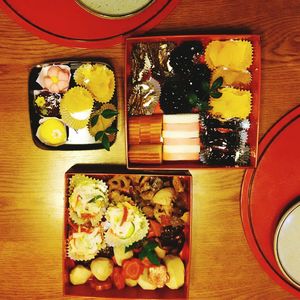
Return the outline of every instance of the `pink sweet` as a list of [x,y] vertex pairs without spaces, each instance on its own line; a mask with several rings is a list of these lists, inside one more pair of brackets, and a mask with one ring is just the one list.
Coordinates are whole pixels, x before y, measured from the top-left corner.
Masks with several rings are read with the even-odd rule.
[[65,92],[68,88],[69,84],[70,74],[68,71],[63,69],[58,66],[51,66],[48,70],[44,78],[43,79],[44,88],[48,89],[50,92],[54,93]]

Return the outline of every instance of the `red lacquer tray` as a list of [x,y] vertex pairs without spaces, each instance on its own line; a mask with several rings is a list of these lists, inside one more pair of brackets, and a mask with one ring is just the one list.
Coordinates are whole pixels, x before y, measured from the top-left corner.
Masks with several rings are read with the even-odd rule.
[[88,12],[78,5],[75,0],[54,0],[50,1],[30,0],[25,1],[17,0],[1,0],[0,5],[11,17],[26,29],[42,38],[52,42],[66,46],[90,48],[95,48],[108,47],[123,42],[124,38],[132,34],[140,34],[152,28],[165,18],[176,6],[179,0],[156,0],[144,10],[142,12],[126,18],[120,19],[109,19],[96,16]]
[[273,250],[273,243],[275,231],[279,221],[285,211],[295,203],[296,199],[300,194],[300,157],[299,152],[300,142],[299,138],[300,126],[300,105],[277,122],[269,131],[262,140],[259,147],[259,156],[257,168],[247,170],[244,177],[241,195],[241,213],[244,230],[250,247],[259,262],[267,273],[280,285],[294,295],[300,297],[300,290],[294,287],[286,281],[276,262]]

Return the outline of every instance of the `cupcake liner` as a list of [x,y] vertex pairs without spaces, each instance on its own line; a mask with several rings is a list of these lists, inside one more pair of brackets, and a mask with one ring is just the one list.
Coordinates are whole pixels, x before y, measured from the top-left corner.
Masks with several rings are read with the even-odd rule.
[[151,77],[147,81],[141,82],[135,85],[132,89],[128,102],[128,115],[152,115],[157,105],[158,105],[161,92],[161,88],[158,81]]
[[219,67],[215,69],[214,69],[212,73],[211,83],[212,82],[214,82],[218,77],[222,77],[223,79],[223,87],[230,86],[239,88],[248,86],[251,83],[252,77],[251,73],[247,70],[245,70],[239,71],[230,69],[226,67]]
[[147,234],[149,230],[149,223],[147,219],[145,217],[145,221],[143,225],[144,227],[137,231],[130,237],[125,239],[121,239],[115,235],[114,234],[110,228],[106,233],[105,231],[105,241],[107,245],[114,247],[124,246],[127,247],[138,241],[142,240]]
[[69,195],[71,195],[75,187],[81,183],[91,184],[92,183],[96,183],[101,185],[101,189],[106,192],[108,189],[107,185],[106,184],[103,180],[99,180],[82,174],[76,174],[72,176],[69,181]]
[[93,65],[88,63],[87,64],[83,64],[75,70],[73,77],[73,78],[77,85],[81,85],[84,86],[89,83],[91,77],[91,73],[93,68]]
[[74,232],[69,236],[68,240],[67,253],[68,257],[76,261],[88,261],[96,257],[96,256],[100,250],[105,248],[106,246],[103,236],[103,229],[99,226],[91,229],[90,232],[80,232],[81,229],[79,225],[78,232]]
[[[72,186],[72,192],[69,197],[68,201],[69,205],[69,213],[70,217],[76,224],[81,225],[85,225],[91,223],[93,227],[98,224],[101,220],[104,214],[109,201],[108,196],[108,187],[104,181],[100,180],[94,180],[90,178],[83,175],[80,175],[75,178],[70,186]],[[74,184],[74,180],[76,181]]]
[[251,125],[250,121],[248,120],[250,119],[246,119],[242,120],[240,124],[241,128],[245,130],[249,130]]
[[115,77],[114,72],[105,65],[103,64],[94,64],[93,67],[89,81],[85,84],[84,85],[93,95],[96,101],[103,103],[109,102],[112,98],[114,94],[115,88]]
[[210,42],[206,48],[205,53],[205,60],[209,68],[212,70],[218,67],[226,67],[231,69],[240,71],[248,69],[252,65],[253,57],[253,47],[250,41],[235,39],[237,40],[215,41]]
[[[109,103],[105,104],[103,104],[100,109],[93,112],[92,113],[89,120],[88,125],[88,129],[91,135],[94,136],[100,131],[104,131],[113,124],[114,120],[118,117],[115,115],[108,119],[103,117],[102,115],[103,111],[107,110],[108,109],[115,111],[117,111],[117,109],[113,104]],[[92,127],[92,121],[95,116],[98,116],[97,122]],[[111,135],[112,137],[115,135]]]
[[60,113],[64,122],[70,127],[77,129],[84,128],[87,124],[92,110],[93,104],[93,97],[85,88],[77,86],[72,88],[65,93],[61,101],[60,106]]
[[252,108],[252,102],[251,104],[252,96],[251,92],[247,90],[243,90],[227,87],[220,89],[222,96],[216,99],[214,98],[210,98],[209,103],[211,107],[210,114],[215,117],[226,120],[234,118],[238,118],[243,119],[247,118],[251,112]]
[[[149,224],[147,219],[143,213],[136,207],[127,202],[123,202],[116,205],[117,206],[112,206],[107,210],[105,215],[106,219],[110,225],[108,229],[105,233],[105,242],[110,246],[114,247],[123,246],[127,247],[138,241],[142,239],[147,235],[149,228]],[[125,206],[127,209],[127,220],[120,225],[120,217],[123,216],[123,210]],[[128,236],[121,236],[116,232],[121,232],[122,230],[127,234],[132,230],[134,231]]]
[[242,166],[246,166],[250,164],[250,160],[251,154],[250,147],[247,145],[243,147],[241,147],[237,153],[237,165]]

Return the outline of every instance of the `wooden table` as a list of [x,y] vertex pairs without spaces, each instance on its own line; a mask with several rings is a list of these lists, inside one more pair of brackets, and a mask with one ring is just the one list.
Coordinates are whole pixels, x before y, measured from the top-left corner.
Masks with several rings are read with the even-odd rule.
[[[120,132],[116,143],[109,155],[104,151],[77,151],[57,152],[41,150],[33,144],[30,133],[27,92],[28,73],[32,65],[57,58],[103,57],[109,59],[116,68],[119,98],[119,108],[123,107],[124,92],[123,94],[124,66],[123,59],[124,45],[117,45],[108,49],[82,49],[68,48],[49,43],[34,36],[21,28],[4,14],[0,12],[0,126],[1,130],[0,171],[0,229],[1,233],[0,256],[0,299],[58,299],[62,297],[61,262],[61,241],[62,237],[64,174],[67,169],[76,163],[125,163],[125,141],[123,124],[124,116],[120,115]],[[247,244],[241,222],[239,201],[243,170],[201,170],[192,172],[194,177],[193,238],[191,280],[191,299],[249,299],[287,299],[293,297],[269,278],[255,259]],[[284,1],[241,1],[218,0],[212,1],[182,0],[176,9],[159,25],[151,30],[150,34],[245,33],[261,34],[262,46],[262,78],[260,138],[277,119],[299,104],[300,64],[300,2],[296,0]]]

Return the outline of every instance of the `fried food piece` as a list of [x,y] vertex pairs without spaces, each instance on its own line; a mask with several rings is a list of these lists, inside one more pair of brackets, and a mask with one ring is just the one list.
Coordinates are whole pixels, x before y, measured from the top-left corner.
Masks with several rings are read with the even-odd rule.
[[128,193],[130,192],[131,180],[125,176],[123,175],[116,175],[108,181],[109,191],[111,191],[116,190],[121,192]]

